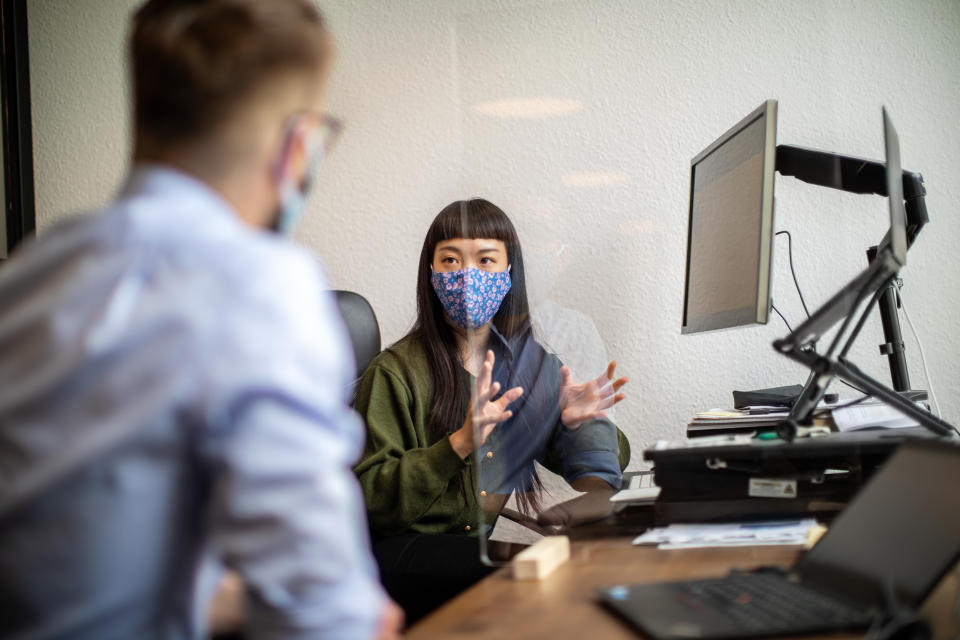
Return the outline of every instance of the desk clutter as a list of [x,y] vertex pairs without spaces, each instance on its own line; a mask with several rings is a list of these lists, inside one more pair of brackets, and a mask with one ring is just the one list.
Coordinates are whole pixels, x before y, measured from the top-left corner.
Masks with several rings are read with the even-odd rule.
[[702,524],[673,524],[663,527],[652,528],[633,540],[633,545],[650,545],[662,549],[687,549],[711,547],[728,547],[770,545],[793,545],[810,547],[826,529],[813,518],[803,518],[795,520],[774,520]]
[[835,433],[819,437],[800,438],[790,442],[778,439],[765,440],[742,434],[701,438],[676,443],[662,442],[644,452],[644,459],[652,464],[653,481],[660,490],[653,509],[656,523],[727,521],[751,519],[784,518],[839,512],[858,490],[901,444],[908,440],[932,438],[930,432],[920,427],[900,429]]
[[923,427],[894,429],[841,432],[797,439],[791,442],[775,438],[760,438],[748,433],[693,438],[678,442],[661,441],[643,452],[644,459],[651,464],[653,470],[625,475],[625,487],[610,498],[616,510],[628,521],[630,509],[653,508],[653,524],[719,522],[803,517],[821,515],[828,517],[839,512],[870,477],[904,441],[936,438]]
[[[669,640],[698,637],[725,640],[859,629],[893,630],[904,616],[917,621],[916,610],[960,556],[960,500],[951,488],[960,480],[960,448],[955,441],[929,437],[902,443],[832,524],[828,532],[787,571],[763,568],[751,572],[731,571],[726,577],[636,584],[618,584],[599,590],[599,601],[652,639]],[[759,522],[718,525],[677,525],[651,530],[634,540],[634,544],[657,544],[664,548],[688,549],[698,547],[804,543],[816,526],[813,518],[787,522]],[[864,451],[877,443],[859,439],[849,441]],[[823,451],[837,454],[836,444]]]
[[687,437],[692,438],[702,436],[735,433],[755,433],[767,431],[773,432],[778,424],[789,417],[790,408],[803,389],[798,385],[751,391],[733,391],[733,409],[712,409],[696,413],[687,426]]
[[[686,434],[688,438],[744,433],[764,437],[776,437],[778,424],[791,417],[791,408],[803,389],[798,385],[747,392],[733,391],[733,409],[716,408],[697,412],[687,424]],[[827,394],[825,400],[819,404],[813,415],[812,422],[804,431],[812,435],[834,431],[850,431],[875,428],[901,428],[919,426],[916,420],[906,416],[886,403],[866,395],[842,400],[835,394]],[[922,409],[929,410],[926,391],[910,391],[901,393]]]
[[[687,425],[686,434],[688,438],[741,433],[775,437],[777,425],[790,417],[789,408],[757,405],[741,408],[726,409],[716,408],[696,413]],[[821,414],[814,418],[812,426],[830,431],[850,431],[875,428],[902,428],[919,426],[915,420],[902,414],[885,403],[870,399],[855,399],[821,406]],[[917,401],[918,407],[927,408],[922,401]]]

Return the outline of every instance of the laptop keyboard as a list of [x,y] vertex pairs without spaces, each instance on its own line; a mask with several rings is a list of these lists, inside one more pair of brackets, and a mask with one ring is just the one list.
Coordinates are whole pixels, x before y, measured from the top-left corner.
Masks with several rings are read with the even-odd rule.
[[838,628],[846,624],[855,625],[862,624],[866,618],[864,612],[846,605],[786,579],[782,575],[757,573],[752,574],[735,573],[723,579],[688,582],[685,589],[692,600],[710,604],[737,621],[746,630],[799,630],[824,626]]

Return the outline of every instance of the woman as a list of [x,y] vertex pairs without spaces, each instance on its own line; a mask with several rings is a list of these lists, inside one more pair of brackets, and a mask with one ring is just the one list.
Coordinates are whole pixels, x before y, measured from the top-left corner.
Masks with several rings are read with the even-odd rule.
[[[411,332],[372,361],[358,386],[355,406],[367,424],[366,452],[355,469],[366,499],[375,552],[387,590],[406,610],[410,622],[490,572],[480,561],[475,533],[484,534],[512,492],[526,510],[538,510],[540,487],[533,462],[538,461],[563,475],[577,490],[611,492],[620,485],[620,474],[630,458],[626,438],[605,417],[603,411],[624,398],[618,391],[627,378],[613,380],[614,362],[598,379],[578,385],[554,355],[548,353],[532,338],[522,256],[516,231],[504,212],[485,199],[453,202],[438,214],[427,233],[420,258],[417,287],[418,319]],[[480,446],[480,471],[474,474],[474,452]],[[487,517],[480,519],[480,505]]]

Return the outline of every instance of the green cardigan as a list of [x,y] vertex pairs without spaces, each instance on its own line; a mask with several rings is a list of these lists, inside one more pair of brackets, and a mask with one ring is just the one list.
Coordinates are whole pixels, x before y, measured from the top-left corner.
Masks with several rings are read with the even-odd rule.
[[[478,529],[478,500],[471,455],[464,461],[453,451],[447,435],[438,439],[430,437],[429,418],[432,395],[426,355],[419,337],[408,336],[378,355],[365,372],[356,390],[355,408],[365,421],[367,432],[364,454],[355,468],[366,502],[370,526],[375,536],[390,536],[413,531],[423,533],[476,533]],[[630,451],[626,437],[617,429],[621,471],[629,461]],[[545,466],[558,472],[558,462],[549,455]]]

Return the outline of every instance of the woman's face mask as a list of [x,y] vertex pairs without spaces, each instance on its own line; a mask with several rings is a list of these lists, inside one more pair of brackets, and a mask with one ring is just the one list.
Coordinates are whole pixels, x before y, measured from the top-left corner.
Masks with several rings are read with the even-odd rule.
[[510,269],[497,272],[484,271],[474,268],[468,268],[447,272],[432,271],[431,283],[447,315],[454,324],[465,329],[474,329],[486,325],[495,316],[511,287]]

